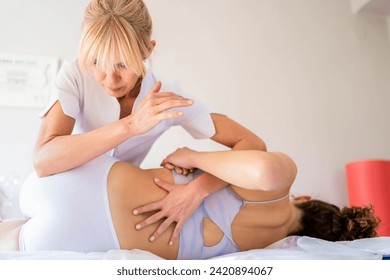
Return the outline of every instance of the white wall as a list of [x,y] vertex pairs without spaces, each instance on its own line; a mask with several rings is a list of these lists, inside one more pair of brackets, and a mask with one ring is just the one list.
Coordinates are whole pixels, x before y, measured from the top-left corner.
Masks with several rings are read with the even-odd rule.
[[[77,52],[78,39],[80,35],[80,24],[84,6],[90,1],[70,0],[65,1],[41,0],[18,0],[12,1],[0,0],[0,53],[15,53],[56,57],[63,59],[73,58]],[[39,127],[40,120],[37,116],[39,110],[33,109],[5,108],[0,106],[0,126],[1,130],[0,145],[0,176],[12,176],[22,179],[32,171],[32,150]]]
[[[260,135],[268,144],[269,149],[285,151],[295,159],[299,168],[299,174],[292,192],[299,194],[305,193],[343,205],[347,203],[344,165],[350,161],[371,158],[390,158],[389,106],[390,102],[390,52],[387,25],[385,18],[361,14],[353,16],[349,0],[158,0],[145,0],[154,19],[154,37],[157,41],[157,47],[153,57],[153,65],[157,72],[179,80],[188,93],[195,95],[217,111],[228,115]],[[0,0],[0,52],[12,52],[53,56],[68,60],[76,55],[83,9],[88,1],[72,0],[16,0],[10,1]],[[32,149],[39,126],[38,111],[7,108],[0,108],[0,174],[12,172],[23,178],[32,170],[31,157]],[[163,136],[154,147],[143,166],[156,166],[165,155],[176,147],[185,145],[207,149],[222,148],[206,140],[196,142],[179,129],[174,129]]]

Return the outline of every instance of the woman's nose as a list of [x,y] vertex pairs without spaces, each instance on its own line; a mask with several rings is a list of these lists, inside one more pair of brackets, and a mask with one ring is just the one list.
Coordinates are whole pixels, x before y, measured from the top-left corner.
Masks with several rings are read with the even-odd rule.
[[112,73],[107,73],[106,76],[105,80],[106,80],[107,85],[114,85],[120,81],[120,75],[119,75],[115,72],[110,72]]

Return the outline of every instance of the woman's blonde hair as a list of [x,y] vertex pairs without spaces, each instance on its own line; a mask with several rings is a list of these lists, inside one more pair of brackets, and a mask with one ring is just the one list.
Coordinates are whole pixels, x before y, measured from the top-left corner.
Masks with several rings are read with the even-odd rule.
[[107,72],[115,71],[118,63],[123,67],[130,68],[139,76],[144,76],[146,70],[143,62],[149,55],[152,48],[151,42],[152,26],[152,21],[148,9],[142,0],[92,0],[86,8],[84,16],[82,35],[79,47],[79,63],[82,69],[86,70],[95,65],[97,68]]

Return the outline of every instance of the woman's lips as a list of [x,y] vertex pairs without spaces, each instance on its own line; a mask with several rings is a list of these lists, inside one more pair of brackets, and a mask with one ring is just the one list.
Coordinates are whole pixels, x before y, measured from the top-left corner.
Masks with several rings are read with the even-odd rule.
[[107,89],[113,92],[116,92],[121,90],[123,87],[119,87],[115,88],[109,88]]

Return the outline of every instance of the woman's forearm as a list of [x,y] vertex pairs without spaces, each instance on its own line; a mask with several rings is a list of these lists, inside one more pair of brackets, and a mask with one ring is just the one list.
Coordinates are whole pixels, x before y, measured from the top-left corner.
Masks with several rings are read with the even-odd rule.
[[[201,192],[203,197],[207,197],[210,194],[224,187],[230,183],[233,184],[235,183],[230,182],[228,177],[220,176],[224,174],[217,174],[207,171],[207,172],[192,182],[193,184],[198,186],[198,190]],[[252,137],[247,137],[240,140],[235,143],[231,148],[231,149],[235,151],[246,150],[257,150],[262,151],[266,150],[266,145],[261,139],[254,135],[249,135]],[[198,167],[200,169],[206,171],[205,169]],[[234,171],[237,172],[237,170]]]
[[[211,115],[216,129],[216,133],[211,139],[235,151],[246,150],[251,150],[266,151],[266,144],[262,139],[252,132],[226,116],[220,114],[212,113]],[[205,197],[230,183],[234,183],[225,179],[230,179],[219,172],[215,173],[209,172],[195,179],[191,184],[197,185],[199,190],[202,194]],[[181,167],[181,164],[177,165]],[[233,171],[237,173],[237,170]]]
[[66,171],[79,166],[107,152],[116,147],[129,137],[129,127],[121,121],[118,121],[111,124],[83,134],[58,136],[54,137],[45,143],[36,148],[34,154],[34,166],[36,171],[39,176],[47,176]]
[[[255,134],[238,123],[224,115],[213,113],[211,115],[216,129],[216,133],[211,139],[233,150],[251,150],[266,151],[266,145],[264,141]],[[218,173],[211,173],[202,175],[202,181],[200,184],[199,178],[194,181],[194,184],[199,182],[200,190],[206,196],[215,191],[227,185],[227,178]],[[218,177],[218,179],[214,177],[214,175]]]
[[250,150],[239,150],[237,151],[227,151],[205,152],[194,152],[190,158],[191,162],[191,165],[217,177],[231,184],[251,189],[258,185],[258,173],[260,161],[259,160],[259,155],[257,152]]
[[295,177],[296,169],[295,165],[289,157],[281,153],[275,153],[253,150],[240,150],[236,151],[199,152],[195,152],[190,156],[191,165],[215,176],[233,185],[248,189],[273,190],[284,187],[292,182]]

